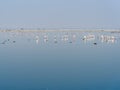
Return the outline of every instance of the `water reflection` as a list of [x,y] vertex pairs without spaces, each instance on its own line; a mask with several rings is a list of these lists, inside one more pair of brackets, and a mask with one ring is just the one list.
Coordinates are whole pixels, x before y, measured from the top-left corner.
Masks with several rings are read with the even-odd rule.
[[115,90],[117,86],[119,90],[120,76],[120,70],[119,72],[120,64],[120,56],[119,54],[120,52],[118,48],[120,48],[119,42],[120,40],[120,33],[113,33],[105,32],[101,33],[93,32],[92,33],[86,32],[0,32],[0,44],[1,52],[0,56],[1,58],[0,63],[1,75],[0,90],[55,90],[107,90],[105,89],[113,90],[110,88],[114,88],[112,89]]

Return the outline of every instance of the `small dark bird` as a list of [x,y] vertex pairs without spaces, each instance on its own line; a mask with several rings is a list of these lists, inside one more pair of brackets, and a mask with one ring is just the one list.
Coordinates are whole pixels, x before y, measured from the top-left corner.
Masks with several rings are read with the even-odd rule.
[[72,41],[68,42],[71,43],[72,43]]
[[16,41],[13,41],[14,44]]
[[97,45],[97,43],[92,43],[95,45]]

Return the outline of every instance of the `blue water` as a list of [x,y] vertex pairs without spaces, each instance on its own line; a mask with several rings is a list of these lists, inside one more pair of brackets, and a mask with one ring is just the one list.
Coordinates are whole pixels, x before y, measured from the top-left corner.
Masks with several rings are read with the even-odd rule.
[[[116,33],[104,32],[100,33],[74,32],[0,32],[0,90],[120,90],[120,49],[120,33]],[[93,38],[83,39],[84,36],[88,36],[90,35],[94,35],[95,37]],[[100,38],[103,34],[104,38]]]

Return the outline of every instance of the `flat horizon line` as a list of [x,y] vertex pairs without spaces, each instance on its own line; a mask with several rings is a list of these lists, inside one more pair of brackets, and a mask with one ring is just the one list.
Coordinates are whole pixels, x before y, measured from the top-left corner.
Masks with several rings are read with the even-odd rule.
[[9,30],[0,30],[0,32],[107,32],[116,33],[120,33],[120,29],[50,29],[52,30],[48,29],[45,29],[41,30],[43,29],[38,30],[36,29],[32,30],[26,29],[21,30],[17,29],[19,30],[15,29],[17,30],[7,29]]

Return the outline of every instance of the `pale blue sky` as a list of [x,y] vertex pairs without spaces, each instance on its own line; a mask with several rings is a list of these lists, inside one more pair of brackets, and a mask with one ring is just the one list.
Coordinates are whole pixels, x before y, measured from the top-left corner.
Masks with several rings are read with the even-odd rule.
[[95,28],[120,28],[120,0],[0,0],[0,27],[5,28],[3,27],[11,28],[22,27],[29,28],[27,27],[34,28],[38,28],[36,27],[45,28],[84,28],[88,29]]

